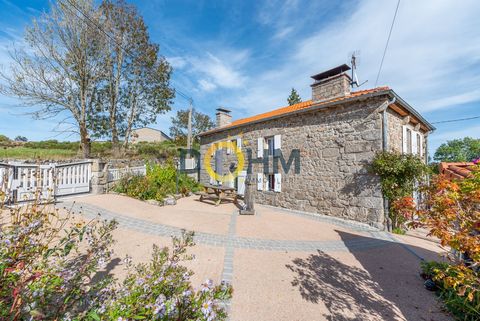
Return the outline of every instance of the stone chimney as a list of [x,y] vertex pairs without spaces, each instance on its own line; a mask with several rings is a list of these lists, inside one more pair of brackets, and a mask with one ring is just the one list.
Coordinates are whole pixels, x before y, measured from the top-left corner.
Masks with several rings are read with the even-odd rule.
[[230,114],[231,111],[227,109],[221,107],[216,109],[217,110],[216,117],[216,126],[219,127],[223,127],[230,124],[231,122],[232,117]]
[[310,77],[316,81],[311,85],[312,89],[312,100],[315,102],[327,101],[329,100],[346,96],[350,94],[351,82],[351,78],[346,72],[351,69],[350,67],[345,64],[342,65]]

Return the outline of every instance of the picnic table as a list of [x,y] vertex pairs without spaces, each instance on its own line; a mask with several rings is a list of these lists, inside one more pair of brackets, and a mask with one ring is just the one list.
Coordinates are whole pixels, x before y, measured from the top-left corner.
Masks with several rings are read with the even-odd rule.
[[200,195],[200,201],[206,198],[210,198],[215,200],[215,206],[218,206],[222,200],[227,199],[231,199],[235,202],[237,202],[237,196],[235,188],[233,187],[224,186],[220,185],[205,184],[201,186],[203,186],[204,190],[196,194]]

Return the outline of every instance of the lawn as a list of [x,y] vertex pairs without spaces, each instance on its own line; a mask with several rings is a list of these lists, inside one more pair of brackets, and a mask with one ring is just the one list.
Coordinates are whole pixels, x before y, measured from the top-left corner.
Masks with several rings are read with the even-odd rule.
[[45,149],[22,147],[15,147],[7,148],[3,147],[5,148],[0,149],[0,159],[40,159],[55,160],[66,159],[71,158],[77,155],[77,151],[66,149]]

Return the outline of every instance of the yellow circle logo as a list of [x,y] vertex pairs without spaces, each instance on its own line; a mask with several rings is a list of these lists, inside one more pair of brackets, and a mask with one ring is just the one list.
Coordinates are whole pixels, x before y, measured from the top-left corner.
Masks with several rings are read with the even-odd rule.
[[[206,169],[208,174],[214,179],[223,183],[228,182],[233,182],[236,177],[238,177],[239,173],[243,170],[244,164],[244,157],[239,146],[231,141],[223,142],[212,144],[207,151],[204,158],[204,165]],[[238,163],[237,167],[233,173],[229,172],[228,174],[222,175],[218,174],[211,166],[211,159],[217,150],[221,150],[224,148],[233,150],[237,157]]]

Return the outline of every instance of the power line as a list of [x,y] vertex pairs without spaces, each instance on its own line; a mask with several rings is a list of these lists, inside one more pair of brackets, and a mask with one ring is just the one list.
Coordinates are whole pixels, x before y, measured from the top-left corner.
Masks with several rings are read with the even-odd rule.
[[445,123],[456,122],[470,120],[474,119],[478,119],[480,118],[480,114],[479,116],[470,117],[466,118],[455,119],[439,121],[435,122],[430,123],[432,124],[436,124]]
[[[74,2],[74,0],[66,0],[69,4],[79,12],[82,16],[88,20],[87,24],[89,24],[88,21],[89,21],[106,36],[111,40],[118,45],[121,50],[125,52],[124,53],[132,58],[134,58],[132,54],[125,48],[120,44],[116,42],[116,40],[107,32],[93,20],[84,11],[79,8],[78,8]],[[185,93],[176,88],[175,87],[175,92],[179,94],[179,96],[180,96],[188,101],[193,104],[193,98],[192,98]]]
[[387,40],[383,54],[381,62],[378,73],[376,79],[375,83],[375,87],[377,87],[378,82],[383,65],[386,54],[391,36],[393,28],[396,18],[398,10],[400,4],[400,0],[398,0],[394,15],[391,26],[389,32]]

